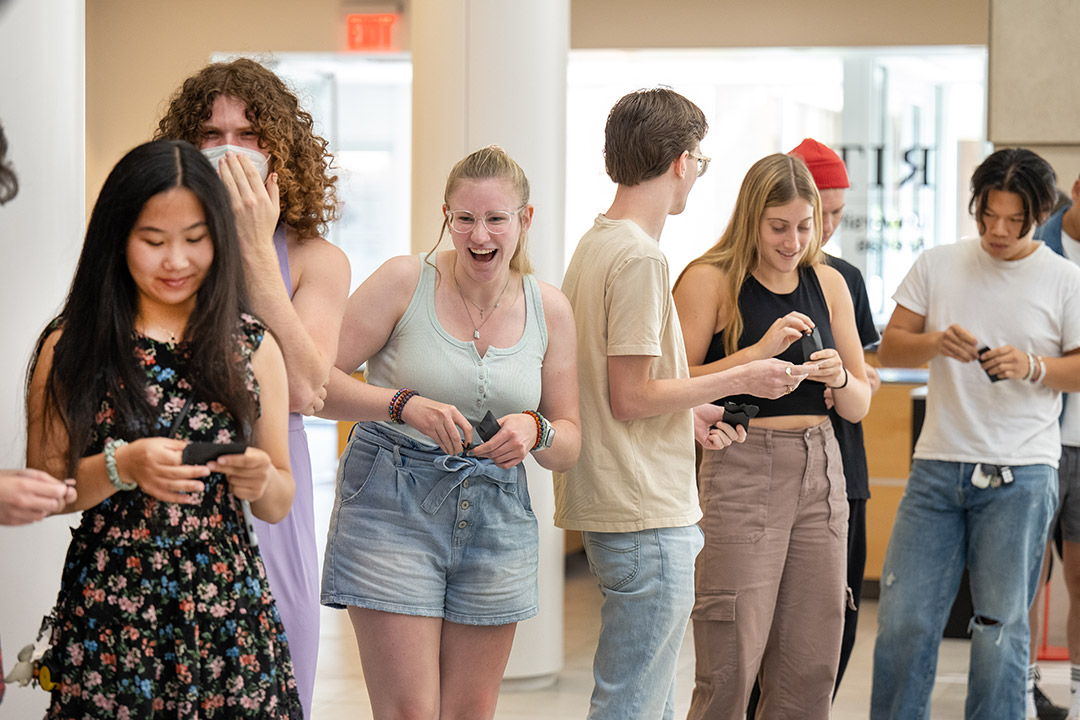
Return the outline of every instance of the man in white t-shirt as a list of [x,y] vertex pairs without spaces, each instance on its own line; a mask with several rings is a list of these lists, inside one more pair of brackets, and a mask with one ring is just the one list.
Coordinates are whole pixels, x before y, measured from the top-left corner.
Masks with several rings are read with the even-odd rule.
[[1058,422],[1062,391],[1080,391],[1080,269],[1033,240],[1035,225],[1046,217],[1055,199],[1054,173],[1046,161],[1026,149],[996,151],[977,168],[972,178],[972,207],[981,237],[933,248],[920,256],[894,295],[897,306],[882,339],[879,356],[885,366],[916,367],[929,362],[930,372],[925,421],[915,450],[909,480],[897,512],[882,573],[871,712],[871,720],[926,718],[942,632],[965,565],[969,568],[974,609],[966,719],[1024,718],[1024,681],[1029,643],[1028,608],[1035,593],[1048,528],[1057,502],[1057,467],[1061,449]]
[[649,720],[673,718],[675,666],[694,600],[694,562],[703,544],[695,479],[694,438],[714,450],[745,439],[745,430],[720,423],[723,409],[707,403],[738,392],[773,398],[796,387],[811,369],[770,358],[717,373],[690,378],[681,331],[671,292],[669,267],[658,243],[667,216],[682,212],[693,184],[710,162],[699,150],[708,125],[699,107],[670,89],[659,88],[627,94],[610,111],[605,132],[605,161],[608,174],[618,185],[612,206],[581,239],[566,272],[562,289],[573,306],[577,330],[582,444],[579,460],[574,469],[555,476],[556,526],[581,531],[590,565],[604,596],[589,719],[594,720]]

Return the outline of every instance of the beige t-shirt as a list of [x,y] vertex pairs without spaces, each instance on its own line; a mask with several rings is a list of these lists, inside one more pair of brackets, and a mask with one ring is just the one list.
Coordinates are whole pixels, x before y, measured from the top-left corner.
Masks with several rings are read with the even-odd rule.
[[684,344],[672,296],[667,261],[657,242],[630,220],[610,220],[601,214],[579,243],[565,275],[562,289],[573,307],[577,331],[582,447],[577,465],[567,473],[555,473],[556,526],[568,529],[601,532],[624,532],[691,525],[701,518],[696,491],[692,410],[623,422],[615,419],[611,413],[607,362],[609,356],[644,355],[654,358],[649,376],[658,379],[689,377]]

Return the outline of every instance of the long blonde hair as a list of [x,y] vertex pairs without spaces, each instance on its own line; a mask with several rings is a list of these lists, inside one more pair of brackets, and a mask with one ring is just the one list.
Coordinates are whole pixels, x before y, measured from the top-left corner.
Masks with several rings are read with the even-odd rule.
[[[517,197],[517,204],[523,211],[529,202],[530,192],[529,182],[522,168],[499,146],[493,144],[473,152],[455,164],[448,176],[444,192],[444,203],[449,206],[449,199],[463,181],[472,180],[498,179],[508,181]],[[533,272],[528,252],[528,230],[522,227],[515,250],[510,261],[509,269],[523,275]],[[448,218],[444,218],[438,239],[433,249],[426,254],[425,259],[431,265],[431,256],[436,250],[448,228]]]
[[[760,262],[760,224],[766,209],[786,204],[799,197],[813,206],[813,225],[811,239],[799,263],[800,268],[813,266],[821,261],[821,200],[812,176],[802,159],[782,154],[773,154],[759,160],[748,171],[741,186],[733,213],[725,230],[715,245],[688,265],[682,272],[697,264],[711,264],[723,270],[725,278],[720,291],[721,304],[729,310],[729,320],[722,331],[725,351],[729,356],[737,350],[744,323],[738,303],[738,296],[743,284]],[[683,277],[681,273],[675,287]]]

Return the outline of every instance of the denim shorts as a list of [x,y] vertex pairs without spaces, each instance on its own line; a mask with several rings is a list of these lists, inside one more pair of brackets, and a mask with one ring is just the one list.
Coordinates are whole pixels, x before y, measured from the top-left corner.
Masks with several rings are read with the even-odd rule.
[[365,422],[356,424],[339,463],[335,502],[331,516],[324,562],[321,603],[334,608],[357,607],[400,614],[442,618],[451,622],[470,625],[501,625],[522,621],[537,614],[538,527],[530,504],[524,467],[502,469],[487,459],[444,454],[379,423]]

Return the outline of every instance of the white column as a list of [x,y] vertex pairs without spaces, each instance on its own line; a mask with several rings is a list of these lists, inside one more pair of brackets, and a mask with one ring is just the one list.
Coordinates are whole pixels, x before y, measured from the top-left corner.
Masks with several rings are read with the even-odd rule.
[[[0,119],[9,144],[8,157],[16,171],[20,187],[16,198],[0,208],[0,263],[5,270],[0,287],[0,335],[4,340],[0,364],[0,469],[24,466],[25,418],[23,403],[25,370],[37,336],[62,303],[75,267],[84,231],[84,3],[80,0],[15,0],[0,4]],[[68,524],[74,516],[21,527],[0,527],[0,626],[6,673],[14,666],[19,648],[33,640],[42,619],[55,603],[65,550],[70,539]],[[42,717],[49,696],[40,689],[8,687],[0,713],[5,718]]]
[[[536,212],[530,235],[530,253],[538,278],[560,285],[564,266],[562,232],[564,221],[566,67],[569,44],[569,0],[413,0],[410,10],[413,66],[413,252],[425,251],[433,245],[441,225],[441,207],[446,176],[455,162],[474,150],[493,143],[501,145],[521,165],[529,179]],[[506,677],[552,679],[562,666],[563,581],[564,577],[563,532],[552,525],[554,507],[550,473],[529,460],[526,465],[534,509],[540,526],[540,615],[519,625]]]

